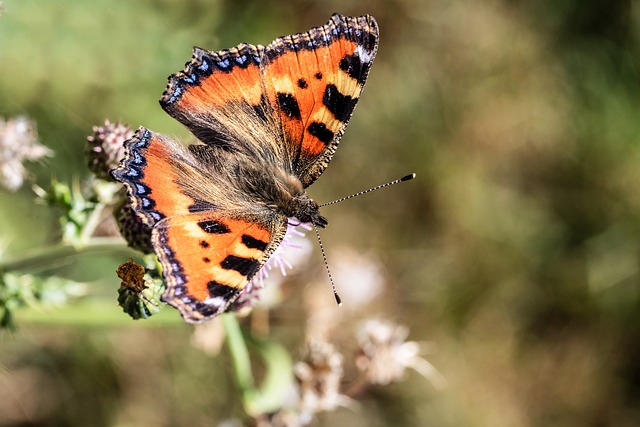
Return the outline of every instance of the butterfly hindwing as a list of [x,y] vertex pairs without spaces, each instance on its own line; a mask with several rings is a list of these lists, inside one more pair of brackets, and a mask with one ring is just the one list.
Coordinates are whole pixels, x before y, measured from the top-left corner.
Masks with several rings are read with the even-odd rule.
[[154,246],[162,250],[157,251],[167,280],[167,289],[163,296],[163,300],[178,309],[188,322],[198,322],[222,313],[238,296],[249,281],[279,244],[286,229],[286,223],[275,222],[266,226],[260,223],[228,217],[215,212],[204,212],[163,219],[154,230],[152,239]]

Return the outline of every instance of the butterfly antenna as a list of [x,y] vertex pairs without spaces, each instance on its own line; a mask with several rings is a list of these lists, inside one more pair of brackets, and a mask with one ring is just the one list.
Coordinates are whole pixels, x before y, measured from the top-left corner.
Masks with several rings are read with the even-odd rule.
[[402,182],[412,180],[417,176],[414,172],[403,177],[368,189],[330,202],[319,205],[321,207],[322,207],[338,203],[349,199],[355,197],[360,196],[373,191]]
[[340,306],[342,305],[342,301],[337,292],[333,279],[328,263],[326,255],[320,236],[318,229],[315,225],[314,228],[320,248],[324,263],[330,282],[336,302]]

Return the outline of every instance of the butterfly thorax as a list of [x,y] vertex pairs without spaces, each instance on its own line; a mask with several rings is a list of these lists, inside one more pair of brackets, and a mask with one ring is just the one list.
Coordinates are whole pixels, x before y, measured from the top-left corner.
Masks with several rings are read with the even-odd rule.
[[237,176],[241,177],[240,182],[243,192],[254,195],[262,204],[265,208],[290,218],[295,218],[301,222],[310,223],[323,228],[327,225],[327,221],[319,212],[319,206],[314,200],[308,197],[300,180],[293,174],[288,172],[283,168],[269,163],[258,165],[254,162],[239,162]]

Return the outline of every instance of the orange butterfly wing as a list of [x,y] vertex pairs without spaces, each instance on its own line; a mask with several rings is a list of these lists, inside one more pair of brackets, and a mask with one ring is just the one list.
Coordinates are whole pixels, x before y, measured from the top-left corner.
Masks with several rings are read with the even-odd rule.
[[312,29],[307,32],[278,38],[267,47],[241,44],[234,48],[212,53],[195,47],[192,60],[183,71],[170,77],[168,87],[160,102],[166,111],[185,125],[206,144],[234,148],[233,139],[227,135],[234,132],[238,104],[242,104],[264,122],[266,129],[277,132],[266,135],[279,139],[273,143],[281,145],[287,155],[282,161],[288,163],[305,188],[312,184],[322,173],[331,159],[362,91],[378,46],[378,28],[375,19],[368,15],[355,18],[335,14],[326,25]]
[[271,239],[273,232],[259,223],[226,217],[214,212],[205,212],[197,214],[183,215],[162,220],[154,230],[152,240],[155,247],[160,249],[157,253],[162,264],[165,277],[168,278],[167,289],[163,296],[163,300],[177,308],[185,319],[191,322],[198,322],[222,313],[237,297],[250,279],[261,267],[268,257],[269,246],[275,248],[279,242],[275,243]]
[[295,171],[305,188],[311,185],[325,169],[332,157],[361,93],[377,50],[378,40],[378,26],[372,16],[348,17],[335,14],[325,26],[311,29],[307,32],[279,38],[266,47],[262,64],[262,76],[268,100],[277,113]]
[[264,117],[266,113],[262,112],[263,92],[260,75],[260,62],[264,48],[243,43],[233,48],[217,52],[211,52],[195,47],[191,62],[187,64],[184,70],[171,76],[160,103],[168,113],[190,129],[194,135],[207,144],[221,146],[232,144],[226,130],[232,122],[235,110],[227,111],[231,105],[242,104],[255,109]]
[[253,275],[258,271],[282,240],[287,226],[286,218],[275,216],[260,219],[235,217],[218,208],[212,203],[195,198],[186,191],[183,183],[188,182],[188,174],[195,173],[183,166],[191,161],[185,152],[183,158],[177,157],[182,152],[165,138],[141,127],[133,138],[127,142],[127,156],[120,167],[112,171],[112,176],[125,184],[133,201],[133,208],[152,229],[152,244],[162,266],[167,288],[162,299],[177,308],[186,320],[193,323],[202,321],[221,313],[236,299]]

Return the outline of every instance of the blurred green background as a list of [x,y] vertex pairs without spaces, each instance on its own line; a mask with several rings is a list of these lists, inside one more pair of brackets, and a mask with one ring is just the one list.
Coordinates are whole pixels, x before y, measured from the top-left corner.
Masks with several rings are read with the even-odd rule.
[[[330,261],[342,246],[377,257],[385,272],[384,304],[360,317],[382,315],[410,327],[410,340],[430,342],[427,358],[446,378],[449,385],[441,391],[413,371],[401,383],[367,392],[358,407],[321,415],[313,425],[386,426],[640,426],[640,3],[636,1],[378,0],[366,1],[229,1],[5,0],[0,23],[0,116],[27,115],[37,122],[40,141],[55,150],[55,157],[31,167],[39,184],[46,187],[52,175],[63,181],[88,174],[83,156],[86,135],[107,117],[188,140],[188,133],[157,105],[168,75],[182,69],[194,44],[214,51],[244,42],[267,44],[276,37],[324,24],[332,13],[375,15],[381,29],[380,48],[366,88],[332,164],[309,194],[325,202],[415,170],[418,180],[324,209],[331,225],[322,233]],[[189,346],[191,326],[129,321],[115,304],[115,268],[123,257],[107,256],[77,260],[59,268],[75,280],[94,281],[93,292],[104,297],[112,315],[123,321],[114,324],[87,308],[88,324],[65,325],[64,309],[51,312],[50,322],[22,323],[18,332],[0,334],[0,400],[14,403],[0,410],[0,425],[209,426],[242,414],[224,353],[214,359]],[[16,193],[0,192],[0,243],[9,257],[59,239],[55,212],[34,203],[28,186]],[[277,309],[274,333],[292,344],[305,315],[295,294]],[[303,273],[297,276],[299,286],[326,286],[319,254],[310,261],[314,284]],[[300,349],[291,344],[292,357]]]

